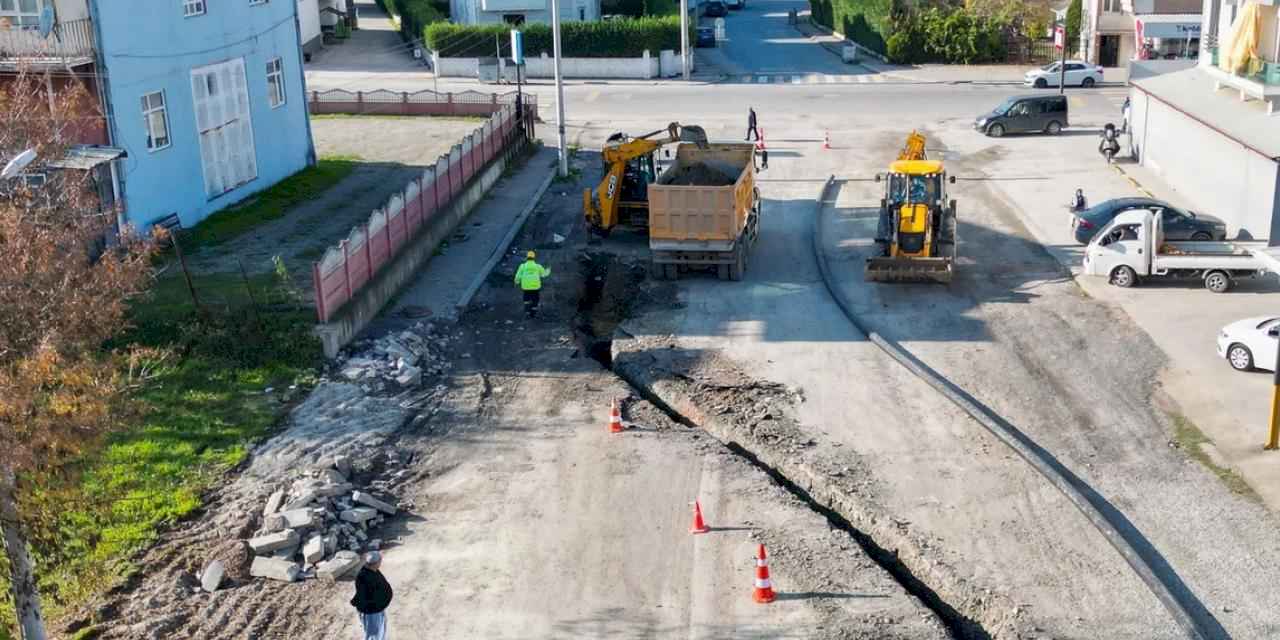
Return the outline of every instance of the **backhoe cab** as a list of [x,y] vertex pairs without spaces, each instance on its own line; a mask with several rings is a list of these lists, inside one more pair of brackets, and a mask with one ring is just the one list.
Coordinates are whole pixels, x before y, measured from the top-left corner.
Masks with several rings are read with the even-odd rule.
[[885,183],[885,197],[881,200],[879,221],[876,238],[878,256],[868,258],[865,270],[865,280],[875,282],[951,282],[956,254],[956,202],[948,199],[947,184],[954,184],[954,177],[948,177],[941,161],[927,160],[924,150],[925,139],[913,131],[898,160],[891,164],[887,175],[876,175],[876,181]]
[[[594,190],[584,189],[583,198],[585,218],[591,230],[602,235],[606,234],[619,224],[639,228],[648,228],[648,184],[657,179],[656,152],[661,146],[681,142],[691,142],[702,148],[707,148],[707,138],[704,128],[692,125],[683,126],[674,121],[665,128],[632,138],[619,132],[609,137],[602,150],[602,160],[605,170],[604,178]],[[666,138],[654,138],[665,133]]]

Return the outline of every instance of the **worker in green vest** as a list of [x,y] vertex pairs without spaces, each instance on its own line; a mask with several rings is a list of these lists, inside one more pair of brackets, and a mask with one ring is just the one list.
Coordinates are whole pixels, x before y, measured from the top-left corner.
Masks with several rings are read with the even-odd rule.
[[514,282],[522,289],[525,312],[530,319],[536,317],[537,309],[539,304],[542,279],[550,276],[551,270],[540,265],[535,261],[536,255],[531,249],[526,255],[526,261],[520,265],[515,274]]

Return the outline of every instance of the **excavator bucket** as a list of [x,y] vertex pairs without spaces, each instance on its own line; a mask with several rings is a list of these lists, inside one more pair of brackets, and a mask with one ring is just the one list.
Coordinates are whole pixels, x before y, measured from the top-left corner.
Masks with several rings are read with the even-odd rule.
[[915,282],[948,284],[952,281],[953,271],[953,259],[948,257],[927,258],[887,257],[867,258],[864,275],[865,282]]
[[695,125],[681,125],[673,121],[667,129],[672,140],[678,140],[682,142],[690,142],[694,143],[701,149],[707,148],[708,144],[708,138],[703,127]]

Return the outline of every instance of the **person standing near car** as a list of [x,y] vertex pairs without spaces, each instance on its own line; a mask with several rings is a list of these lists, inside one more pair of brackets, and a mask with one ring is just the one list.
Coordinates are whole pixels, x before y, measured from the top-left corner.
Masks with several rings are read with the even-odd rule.
[[757,115],[753,108],[749,107],[747,133],[745,140],[750,141],[752,140],[752,136],[755,136],[755,140],[759,141],[759,136],[757,130]]

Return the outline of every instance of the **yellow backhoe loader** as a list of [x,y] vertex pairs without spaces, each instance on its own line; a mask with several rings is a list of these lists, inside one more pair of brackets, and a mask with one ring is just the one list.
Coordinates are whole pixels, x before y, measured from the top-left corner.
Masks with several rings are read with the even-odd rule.
[[596,189],[584,189],[583,198],[584,214],[590,229],[601,234],[606,234],[619,224],[639,228],[648,228],[648,184],[656,179],[655,155],[657,150],[664,145],[681,142],[693,142],[700,148],[707,148],[707,135],[702,127],[690,125],[685,127],[674,121],[666,128],[633,138],[622,134],[613,134],[602,149],[602,160],[606,171],[603,179]]
[[932,282],[949,283],[952,279],[956,254],[956,201],[947,199],[946,186],[954,183],[954,177],[948,177],[941,161],[929,160],[925,151],[925,137],[913,131],[896,161],[891,164],[887,175],[877,175],[875,180],[885,182],[885,197],[881,200],[879,221],[876,239],[878,255],[867,259],[864,280],[875,282]]

